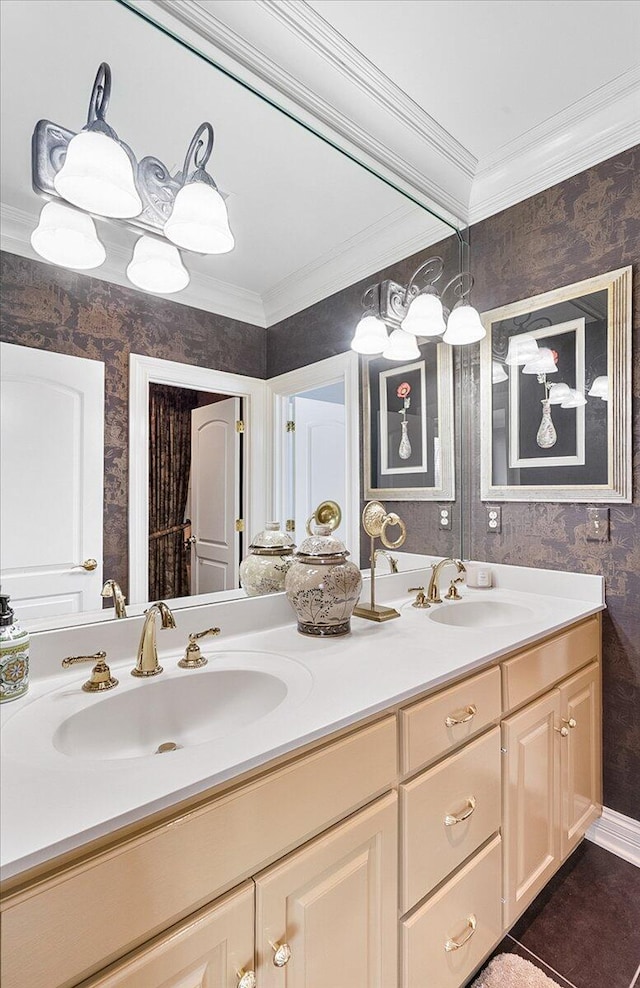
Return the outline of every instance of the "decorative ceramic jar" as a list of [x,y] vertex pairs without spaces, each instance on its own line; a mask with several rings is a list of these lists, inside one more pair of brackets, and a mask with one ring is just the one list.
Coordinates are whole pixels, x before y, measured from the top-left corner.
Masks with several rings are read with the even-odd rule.
[[315,534],[305,540],[294,555],[294,561],[286,576],[285,585],[287,596],[298,616],[298,632],[314,636],[338,636],[350,633],[350,620],[362,587],[362,580],[359,568],[346,558],[350,555],[340,540],[333,536],[328,526],[318,526]]
[[285,576],[293,561],[293,552],[295,545],[290,536],[280,530],[280,522],[266,522],[265,529],[256,536],[249,547],[249,553],[241,563],[239,569],[240,582],[242,587],[249,596],[255,596],[279,592],[285,590]]

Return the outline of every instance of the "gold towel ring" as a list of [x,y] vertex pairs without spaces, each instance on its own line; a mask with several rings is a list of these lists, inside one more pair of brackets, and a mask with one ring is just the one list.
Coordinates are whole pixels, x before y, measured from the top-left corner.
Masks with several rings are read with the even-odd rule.
[[[384,546],[389,549],[398,548],[404,544],[407,532],[405,523],[396,513],[392,512],[386,515],[382,524],[380,534],[380,538]],[[400,534],[394,542],[387,539],[387,527],[399,526],[400,530]]]

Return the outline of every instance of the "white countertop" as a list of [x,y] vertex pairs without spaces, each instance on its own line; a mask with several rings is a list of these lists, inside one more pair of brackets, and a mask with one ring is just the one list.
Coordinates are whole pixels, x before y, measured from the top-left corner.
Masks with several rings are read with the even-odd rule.
[[[284,596],[190,608],[186,624],[176,612],[181,631],[157,634],[165,673],[151,681],[128,676],[139,631],[136,619],[53,633],[32,642],[32,684],[26,697],[2,707],[2,819],[1,878],[9,877],[265,763],[274,758],[485,665],[506,654],[603,609],[602,578],[492,566],[498,586],[490,590],[461,589],[465,599],[516,603],[530,609],[531,617],[517,624],[479,629],[453,628],[429,619],[437,608],[464,607],[464,602],[445,602],[426,611],[409,607],[406,587],[417,582],[416,575],[400,574],[377,581],[381,599],[401,608],[401,618],[381,624],[353,618],[351,635],[335,639],[315,639],[298,634]],[[282,668],[291,672],[291,691],[283,705],[228,735],[163,755],[129,758],[69,757],[54,747],[48,725],[63,711],[65,716],[96,704],[107,704],[119,693],[143,690],[151,703],[155,684],[180,677],[197,677],[235,664],[268,671]],[[91,631],[84,653],[110,645],[109,662],[121,685],[105,694],[89,695],[80,690],[91,666],[57,672],[60,659]],[[210,663],[202,670],[179,670],[176,665],[186,633],[214,621],[229,632],[223,637],[205,640],[202,649]],[[126,652],[113,648],[126,635],[130,645]],[[249,630],[258,620],[271,626]]]

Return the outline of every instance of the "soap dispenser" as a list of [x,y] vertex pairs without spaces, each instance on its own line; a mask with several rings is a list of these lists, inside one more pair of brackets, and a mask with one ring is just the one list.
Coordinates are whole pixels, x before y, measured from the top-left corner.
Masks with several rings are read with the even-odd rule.
[[29,648],[30,636],[15,619],[13,610],[9,606],[10,597],[5,594],[0,594],[0,703],[18,698],[26,693],[28,688],[29,662]]

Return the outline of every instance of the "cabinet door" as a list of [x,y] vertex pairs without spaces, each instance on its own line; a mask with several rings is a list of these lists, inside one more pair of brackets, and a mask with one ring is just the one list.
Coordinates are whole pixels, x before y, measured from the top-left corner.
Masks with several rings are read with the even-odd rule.
[[237,988],[246,973],[243,986],[251,984],[254,958],[254,885],[249,882],[227,896],[206,907],[132,954],[127,959],[86,983],[86,988]]
[[[391,793],[292,854],[256,878],[256,941],[261,988],[387,988],[397,983],[397,796]],[[286,944],[277,956],[276,947]]]
[[504,773],[503,778],[503,835],[505,848],[504,867],[505,928],[511,924],[547,882],[557,868],[560,857],[559,774],[557,762],[557,747],[560,736],[557,730],[560,722],[560,693],[554,689],[503,722]]
[[567,732],[560,735],[562,812],[561,817],[561,851],[563,859],[570,853],[582,837],[591,823],[598,817],[601,811],[601,759],[600,666],[596,662],[582,672],[571,678],[560,687],[560,696],[562,724]]

